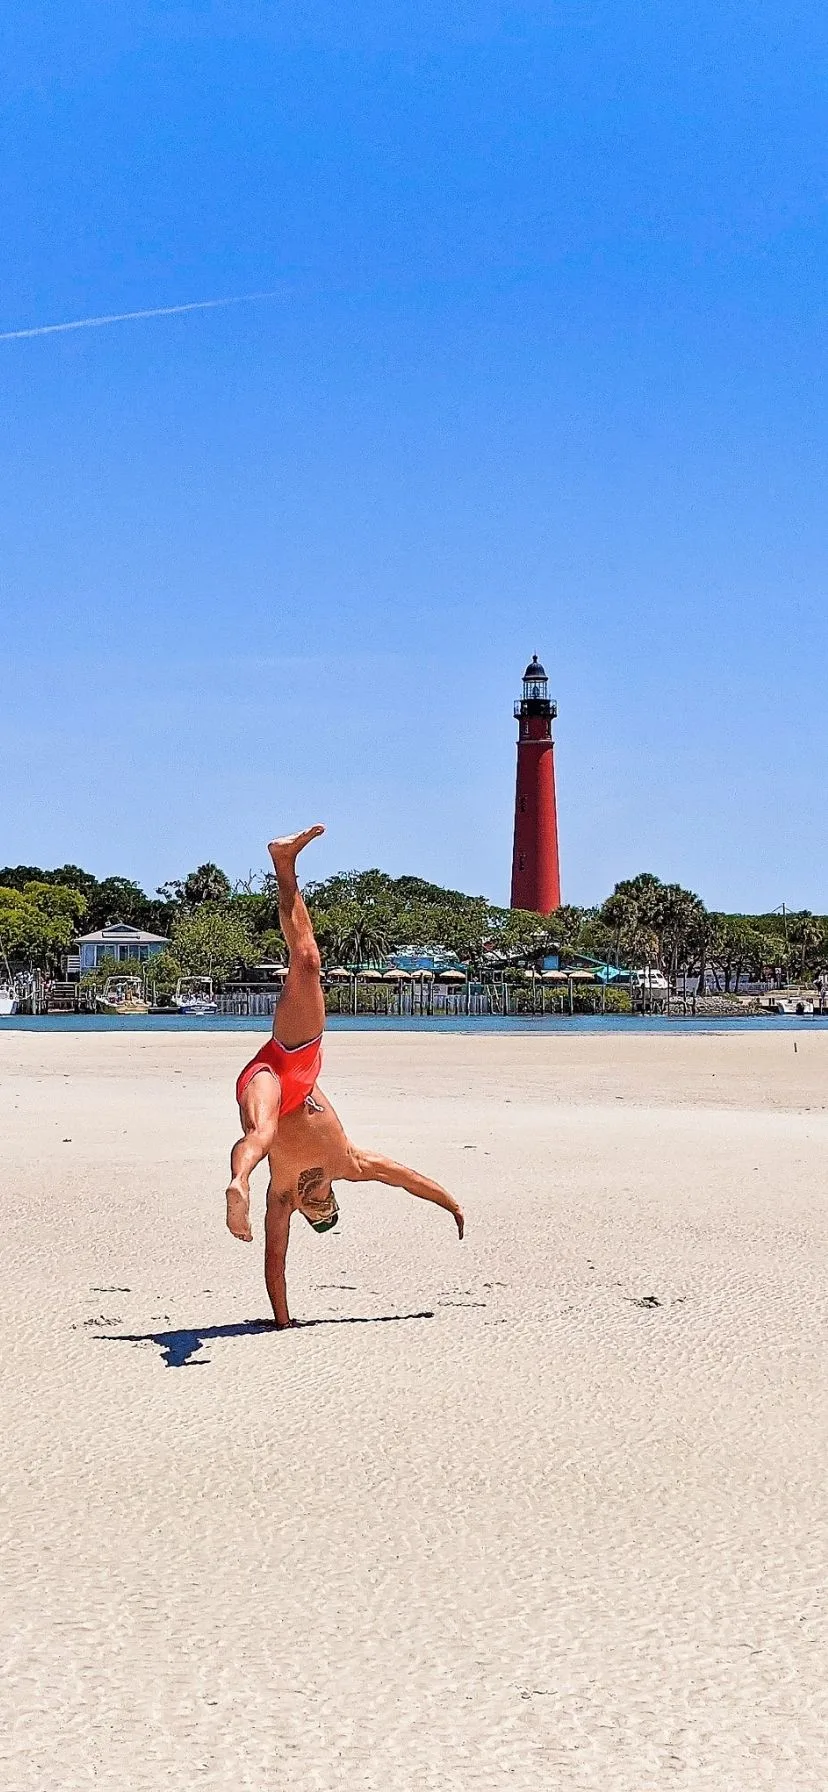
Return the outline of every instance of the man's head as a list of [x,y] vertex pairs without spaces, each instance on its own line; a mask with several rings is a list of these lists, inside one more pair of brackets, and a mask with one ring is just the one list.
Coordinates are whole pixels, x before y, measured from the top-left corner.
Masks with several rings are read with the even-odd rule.
[[305,1218],[315,1231],[321,1233],[333,1228],[338,1223],[339,1211],[331,1182],[317,1184],[312,1188],[300,1189],[298,1205]]

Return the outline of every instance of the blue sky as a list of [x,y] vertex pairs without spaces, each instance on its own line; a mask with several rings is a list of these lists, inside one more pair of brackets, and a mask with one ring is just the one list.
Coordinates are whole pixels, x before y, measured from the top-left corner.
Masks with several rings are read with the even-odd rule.
[[362,4],[84,0],[32,9],[8,0],[0,23],[2,330],[267,289],[276,297],[218,310],[0,345],[0,862],[78,863],[155,884],[214,857],[234,876],[259,866],[272,828],[326,819],[313,872],[377,864],[507,900],[515,754],[511,707],[525,659],[538,650],[559,703],[558,774],[564,899],[598,901],[618,878],[646,867],[694,887],[715,907],[828,906],[824,829],[828,667],[826,584],[826,18],[811,5],[699,0],[691,4]]

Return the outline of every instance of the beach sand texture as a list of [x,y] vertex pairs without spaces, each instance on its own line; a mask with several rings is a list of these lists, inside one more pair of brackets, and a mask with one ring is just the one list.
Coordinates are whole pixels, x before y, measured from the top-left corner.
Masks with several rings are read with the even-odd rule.
[[5,1186],[1,1316],[3,1377],[0,1785],[12,1792],[91,1787],[97,1792],[285,1792],[552,1792],[649,1792],[677,1785],[699,1792],[803,1792],[828,1785],[826,1323],[827,1033],[792,1034],[514,1037],[333,1034],[323,1081],[353,1135],[434,1173],[460,1196],[468,1217],[462,1246],[447,1215],[392,1191],[342,1188],[340,1228],[320,1239],[295,1219],[288,1287],[303,1328],[281,1336],[254,1324],[267,1316],[261,1272],[262,1174],[257,1181],[252,1248],[225,1234],[222,1193],[235,1120],[232,1079],[259,1040],[238,1035],[4,1033],[0,1039],[0,1127]]

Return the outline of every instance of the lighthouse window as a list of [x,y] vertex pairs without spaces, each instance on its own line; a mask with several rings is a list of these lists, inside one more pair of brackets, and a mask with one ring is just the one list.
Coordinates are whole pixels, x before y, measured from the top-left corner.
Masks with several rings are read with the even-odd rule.
[[519,870],[525,870],[525,854],[521,853],[519,856]]
[[520,811],[522,814],[526,814],[527,804],[525,794],[520,797]]

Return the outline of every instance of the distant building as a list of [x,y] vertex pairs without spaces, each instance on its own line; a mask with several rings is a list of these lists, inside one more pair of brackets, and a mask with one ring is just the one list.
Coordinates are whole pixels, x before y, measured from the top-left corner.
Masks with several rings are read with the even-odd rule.
[[67,975],[81,975],[94,970],[105,959],[114,959],[120,962],[131,960],[147,961],[161,953],[170,943],[167,937],[153,934],[127,924],[118,922],[82,936],[75,942],[76,950],[67,960]]
[[391,968],[414,974],[420,971],[436,973],[449,968],[458,968],[459,964],[457,954],[450,949],[438,946],[428,950],[419,950],[411,946],[389,954],[388,963]]

